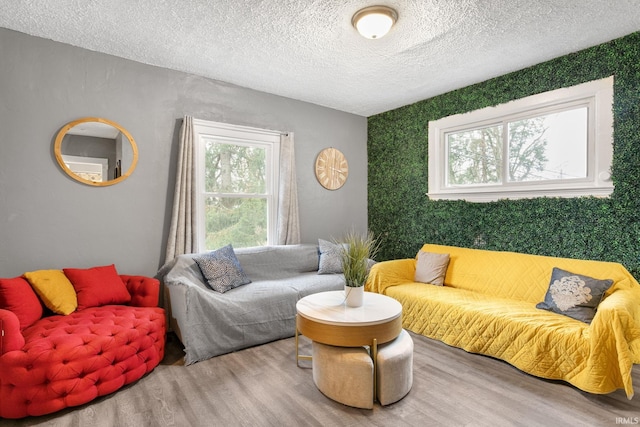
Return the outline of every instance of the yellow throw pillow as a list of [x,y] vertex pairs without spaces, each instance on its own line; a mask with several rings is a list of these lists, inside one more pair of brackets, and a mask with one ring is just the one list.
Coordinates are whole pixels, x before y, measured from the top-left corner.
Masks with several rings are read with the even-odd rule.
[[40,270],[32,272],[28,272],[23,275],[34,289],[47,308],[58,314],[68,315],[76,310],[77,306],[77,296],[73,286],[62,270]]

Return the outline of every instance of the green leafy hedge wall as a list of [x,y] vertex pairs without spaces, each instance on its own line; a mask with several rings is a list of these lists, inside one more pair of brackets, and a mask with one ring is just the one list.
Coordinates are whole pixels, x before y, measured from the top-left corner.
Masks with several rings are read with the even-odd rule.
[[[424,242],[556,256],[614,261],[623,263],[636,277],[640,279],[640,31],[622,38],[480,83],[368,118],[368,204],[369,228],[381,241],[380,260],[413,257]],[[477,203],[458,201],[431,201],[425,194],[428,189],[428,122],[447,116],[499,104],[534,94],[606,77],[614,74],[614,153],[612,174],[615,190],[610,198],[544,198]]]

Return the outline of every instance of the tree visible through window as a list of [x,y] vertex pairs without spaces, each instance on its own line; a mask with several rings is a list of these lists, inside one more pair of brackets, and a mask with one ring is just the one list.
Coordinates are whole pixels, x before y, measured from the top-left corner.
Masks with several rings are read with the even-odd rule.
[[205,236],[207,249],[217,248],[232,242],[236,247],[266,245],[268,227],[267,220],[266,165],[266,148],[246,146],[208,140],[205,145]]
[[488,127],[488,128],[469,130],[446,135],[447,139],[449,162],[448,185],[465,185],[498,183],[502,174],[502,142],[501,129],[497,127]]
[[504,197],[607,195],[613,190],[609,172],[612,154],[612,119],[613,77],[572,87],[536,95],[501,105],[441,119],[429,123],[429,196],[433,198],[462,199],[476,201],[494,200]]
[[[530,119],[520,120],[508,124],[509,146],[508,148],[509,158],[508,180],[512,182],[528,181],[540,179],[544,179],[540,173],[544,171],[548,161],[547,149],[549,145],[548,131],[550,126],[546,121],[546,117],[537,117]],[[583,147],[586,151],[586,138],[582,142]],[[561,144],[563,142],[553,140],[552,144],[557,143]],[[581,125],[586,129],[586,122]]]
[[273,131],[199,120],[193,124],[197,143],[196,189],[197,193],[196,202],[198,247],[200,251],[214,250],[231,243],[234,248],[274,244],[275,237],[279,171],[280,133]]
[[[481,184],[499,184],[503,182],[518,182],[582,178],[586,178],[587,128],[587,107],[579,108],[545,115],[506,122],[500,125],[456,132],[447,134],[448,162],[448,178],[447,185],[458,186]],[[508,163],[503,163],[503,155],[506,151]],[[502,173],[506,166],[507,176]],[[506,146],[503,136],[507,135]]]

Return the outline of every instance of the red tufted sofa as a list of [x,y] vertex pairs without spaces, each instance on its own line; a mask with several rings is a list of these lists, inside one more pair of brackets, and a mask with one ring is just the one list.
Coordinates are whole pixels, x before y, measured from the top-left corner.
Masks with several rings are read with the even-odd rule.
[[[3,307],[2,288],[0,292],[0,418],[10,418],[43,415],[86,403],[98,397],[114,392],[125,385],[135,381],[155,368],[163,358],[165,341],[165,311],[158,307],[159,289],[158,280],[141,276],[119,275],[131,297],[126,304],[112,304],[85,308],[81,307],[67,315],[48,315],[44,309],[44,316],[27,326],[21,325],[25,316],[19,305],[12,311]],[[9,282],[11,292],[24,292],[25,300],[30,298],[27,282],[22,278],[2,279]]]

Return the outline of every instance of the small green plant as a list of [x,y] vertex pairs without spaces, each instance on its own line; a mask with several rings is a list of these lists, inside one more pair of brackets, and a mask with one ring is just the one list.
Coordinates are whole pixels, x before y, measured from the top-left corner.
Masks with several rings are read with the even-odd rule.
[[345,237],[342,243],[342,264],[346,287],[359,287],[364,286],[369,274],[369,260],[374,258],[378,250],[379,246],[371,231],[364,235],[353,232],[349,232]]

